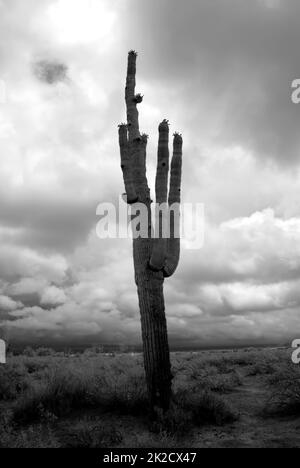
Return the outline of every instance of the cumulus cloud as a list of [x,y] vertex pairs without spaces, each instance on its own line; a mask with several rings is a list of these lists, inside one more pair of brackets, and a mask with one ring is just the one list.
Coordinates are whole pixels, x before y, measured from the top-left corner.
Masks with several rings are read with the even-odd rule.
[[0,308],[1,312],[4,311],[13,311],[21,307],[21,303],[13,300],[10,297],[6,296],[0,295]]
[[[270,208],[245,218],[237,218],[220,224],[218,229],[211,229],[203,249],[197,252],[184,250],[179,271],[172,281],[166,283],[166,305],[171,341],[174,345],[186,341],[208,345],[211,339],[221,344],[240,343],[243,339],[263,343],[265,339],[269,342],[278,340],[279,330],[283,330],[280,342],[288,340],[296,323],[300,304],[300,287],[299,252],[295,251],[300,242],[300,222],[297,218],[284,220],[276,217]],[[96,238],[95,233],[90,235],[89,242],[78,249],[69,260],[69,267],[77,272],[74,283],[55,287],[40,283],[37,289],[43,292],[38,306],[28,307],[12,313],[14,329],[39,330],[47,337],[54,336],[68,339],[72,336],[79,338],[82,329],[82,337],[105,341],[109,338],[125,342],[130,338],[132,343],[138,343],[140,334],[139,315],[130,254],[130,241],[102,240]],[[15,293],[23,284],[23,291],[32,292],[35,284],[24,280],[15,286]]]
[[66,301],[66,297],[64,291],[59,288],[55,286],[50,286],[44,289],[42,293],[40,303],[46,305],[58,305],[63,303]]

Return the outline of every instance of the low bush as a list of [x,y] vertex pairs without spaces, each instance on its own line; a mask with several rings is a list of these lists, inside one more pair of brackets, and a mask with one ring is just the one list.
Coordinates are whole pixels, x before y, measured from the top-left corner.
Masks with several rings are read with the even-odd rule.
[[111,447],[122,442],[122,435],[113,424],[104,423],[87,418],[85,418],[72,425],[72,427],[66,428],[63,433],[61,439],[61,443],[64,448],[100,448]]
[[268,413],[286,415],[300,415],[300,371],[299,367],[290,364],[286,369],[280,370],[270,377],[269,382],[271,393],[271,395],[266,405],[265,410]]
[[29,386],[29,382],[27,377],[25,368],[21,365],[2,365],[0,368],[0,400],[11,400],[16,398],[26,390]]
[[197,393],[191,393],[187,391],[176,396],[178,405],[186,411],[190,413],[192,421],[195,425],[201,426],[205,424],[213,424],[222,425],[236,421],[238,419],[238,415],[235,409],[220,396],[210,391],[204,391]]

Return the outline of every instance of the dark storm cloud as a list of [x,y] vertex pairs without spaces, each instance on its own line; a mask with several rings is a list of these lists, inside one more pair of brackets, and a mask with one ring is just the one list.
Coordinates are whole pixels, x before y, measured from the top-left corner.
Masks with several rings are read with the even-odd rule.
[[[14,240],[15,244],[24,245],[36,248],[46,248],[59,252],[69,251],[82,242],[84,242],[88,234],[95,224],[95,208],[97,205],[97,200],[88,202],[80,199],[58,200],[56,196],[50,197],[45,194],[43,199],[40,193],[41,198],[34,198],[30,195],[22,198],[18,196],[14,196],[7,198],[3,198],[1,204],[1,226],[18,227]],[[10,237],[12,242],[13,236]]]
[[185,107],[185,112],[181,115],[190,137],[201,137],[208,130],[215,140],[223,144],[237,144],[254,151],[259,158],[268,156],[283,164],[300,160],[300,135],[298,130],[300,121],[300,107],[291,103],[291,82],[300,76],[299,48],[300,32],[300,4],[298,0],[281,1],[271,0],[192,0],[185,2],[178,0],[156,0],[144,3],[140,9],[140,2],[135,0],[128,11],[128,27],[126,31],[129,41],[147,57],[141,72],[156,88],[163,85],[174,92]]
[[46,60],[40,60],[32,64],[32,69],[34,74],[37,79],[50,85],[57,84],[55,83],[63,82],[67,80],[68,68],[65,64],[59,62]]

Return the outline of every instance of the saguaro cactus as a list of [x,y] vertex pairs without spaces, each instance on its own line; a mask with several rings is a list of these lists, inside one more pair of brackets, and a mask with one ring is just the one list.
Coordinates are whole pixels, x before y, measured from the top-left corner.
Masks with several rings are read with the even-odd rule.
[[[168,238],[164,238],[160,228],[158,237],[154,238],[151,219],[151,203],[150,192],[146,175],[146,159],[147,135],[140,133],[137,105],[141,103],[144,98],[139,94],[135,94],[136,68],[137,53],[131,50],[128,55],[128,64],[125,97],[127,112],[127,124],[119,124],[119,140],[121,159],[121,165],[128,204],[142,203],[146,208],[149,216],[148,231],[148,238],[138,237],[133,239],[133,250],[135,277],[137,287],[141,319],[145,371],[151,408],[155,411],[157,407],[165,411],[169,408],[171,396],[171,383],[172,379],[163,290],[164,278],[172,275],[175,271],[179,262],[180,246],[180,240],[177,234],[179,221],[173,212],[169,218],[170,226],[170,234]],[[173,154],[171,166],[169,197],[168,194],[169,154],[169,125],[167,120],[163,120],[159,126],[158,157],[155,189],[156,193],[156,203],[180,204],[181,169],[182,163],[182,136],[175,132],[173,140]]]

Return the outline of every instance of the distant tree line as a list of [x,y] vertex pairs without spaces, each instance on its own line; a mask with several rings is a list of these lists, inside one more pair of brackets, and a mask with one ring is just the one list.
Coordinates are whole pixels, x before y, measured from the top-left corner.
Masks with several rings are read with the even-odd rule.
[[100,344],[93,346],[89,347],[80,349],[76,348],[68,348],[60,350],[49,347],[41,347],[27,346],[23,348],[14,348],[10,345],[8,352],[13,355],[23,355],[29,357],[59,356],[69,356],[80,355],[84,354],[90,356],[99,354],[126,353],[135,352],[137,351],[136,347],[124,344],[117,345],[105,344]]

